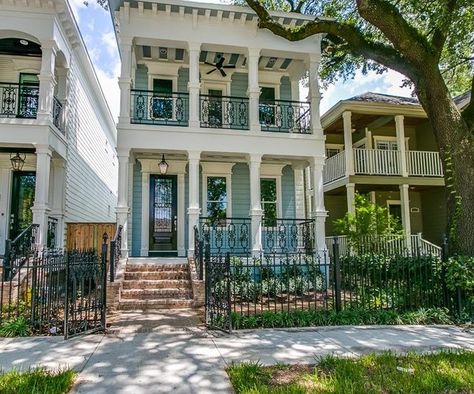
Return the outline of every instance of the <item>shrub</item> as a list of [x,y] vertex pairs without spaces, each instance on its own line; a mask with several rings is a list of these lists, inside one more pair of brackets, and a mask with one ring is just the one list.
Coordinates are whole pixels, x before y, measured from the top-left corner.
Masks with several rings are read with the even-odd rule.
[[24,317],[21,316],[20,318],[7,320],[0,324],[0,337],[20,337],[29,336],[31,333],[31,327],[28,320]]

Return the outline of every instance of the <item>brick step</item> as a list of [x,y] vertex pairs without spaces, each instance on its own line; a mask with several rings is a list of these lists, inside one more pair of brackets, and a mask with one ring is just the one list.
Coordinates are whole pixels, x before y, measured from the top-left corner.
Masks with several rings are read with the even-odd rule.
[[120,301],[118,308],[120,310],[143,310],[166,309],[185,309],[193,307],[193,299],[174,299],[148,300],[130,299],[126,300]]
[[130,272],[126,271],[124,274],[124,279],[127,280],[190,280],[190,276],[189,272],[179,271],[178,272],[174,271],[142,271]]
[[134,289],[122,290],[121,295],[121,299],[131,299],[148,300],[152,299],[156,300],[167,299],[192,299],[192,291],[189,289],[163,288],[165,289]]
[[168,288],[191,289],[191,282],[187,279],[164,279],[158,280],[141,279],[137,280],[123,280],[123,289],[161,289]]
[[188,264],[152,264],[140,263],[130,264],[130,263],[126,265],[126,271],[129,272],[153,271],[159,271],[188,272],[189,270]]

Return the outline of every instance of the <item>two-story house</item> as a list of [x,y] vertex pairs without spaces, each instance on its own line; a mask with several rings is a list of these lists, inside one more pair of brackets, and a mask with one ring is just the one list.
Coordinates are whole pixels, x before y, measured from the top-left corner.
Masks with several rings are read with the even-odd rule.
[[[256,254],[265,248],[265,229],[280,227],[285,221],[308,220],[314,221],[316,249],[325,250],[325,211],[323,194],[324,138],[320,121],[318,73],[321,37],[317,35],[299,42],[289,42],[257,27],[257,17],[251,9],[229,5],[196,3],[178,0],[133,2],[110,0],[110,6],[117,28],[117,36],[122,62],[120,79],[121,103],[118,130],[119,185],[117,212],[119,224],[124,226],[123,253],[132,256],[191,256],[194,249],[194,228],[204,217],[213,222],[235,223],[248,220],[251,248]],[[300,26],[312,17],[297,14],[275,13],[276,17],[287,26]],[[300,80],[309,75],[309,98],[300,99]],[[310,186],[313,191],[311,204],[305,199]]]
[[389,212],[401,220],[407,240],[411,235],[420,234],[425,239],[437,245],[441,245],[446,226],[445,182],[438,148],[433,131],[422,108],[417,99],[393,96],[375,93],[366,93],[339,102],[322,116],[322,123],[326,139],[326,151],[327,159],[324,172],[325,205],[329,212],[326,229],[328,235],[334,235],[334,220],[343,217],[346,212],[354,212],[354,198],[355,192],[367,194],[373,202],[388,208]]
[[116,129],[67,0],[38,1],[32,2],[13,1],[2,4],[0,11],[0,256],[4,253],[5,239],[13,240],[34,224],[40,227],[35,240],[37,244],[61,248],[64,244],[66,223],[83,222],[114,222],[117,187]]

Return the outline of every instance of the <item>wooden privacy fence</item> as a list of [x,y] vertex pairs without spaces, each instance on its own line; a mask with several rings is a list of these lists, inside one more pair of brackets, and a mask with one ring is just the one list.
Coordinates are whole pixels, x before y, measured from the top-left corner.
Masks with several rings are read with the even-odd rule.
[[75,249],[83,250],[94,249],[100,252],[103,242],[103,234],[107,233],[108,237],[107,244],[111,241],[115,234],[116,230],[116,223],[67,223],[67,241],[66,246],[68,251]]

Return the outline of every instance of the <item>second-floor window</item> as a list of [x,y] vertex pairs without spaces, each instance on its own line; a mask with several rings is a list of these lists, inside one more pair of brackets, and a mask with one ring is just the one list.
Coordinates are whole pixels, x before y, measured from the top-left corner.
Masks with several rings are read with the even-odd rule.
[[152,118],[159,119],[172,119],[173,115],[172,80],[162,79],[153,79],[153,92],[154,94],[152,100],[151,112]]

